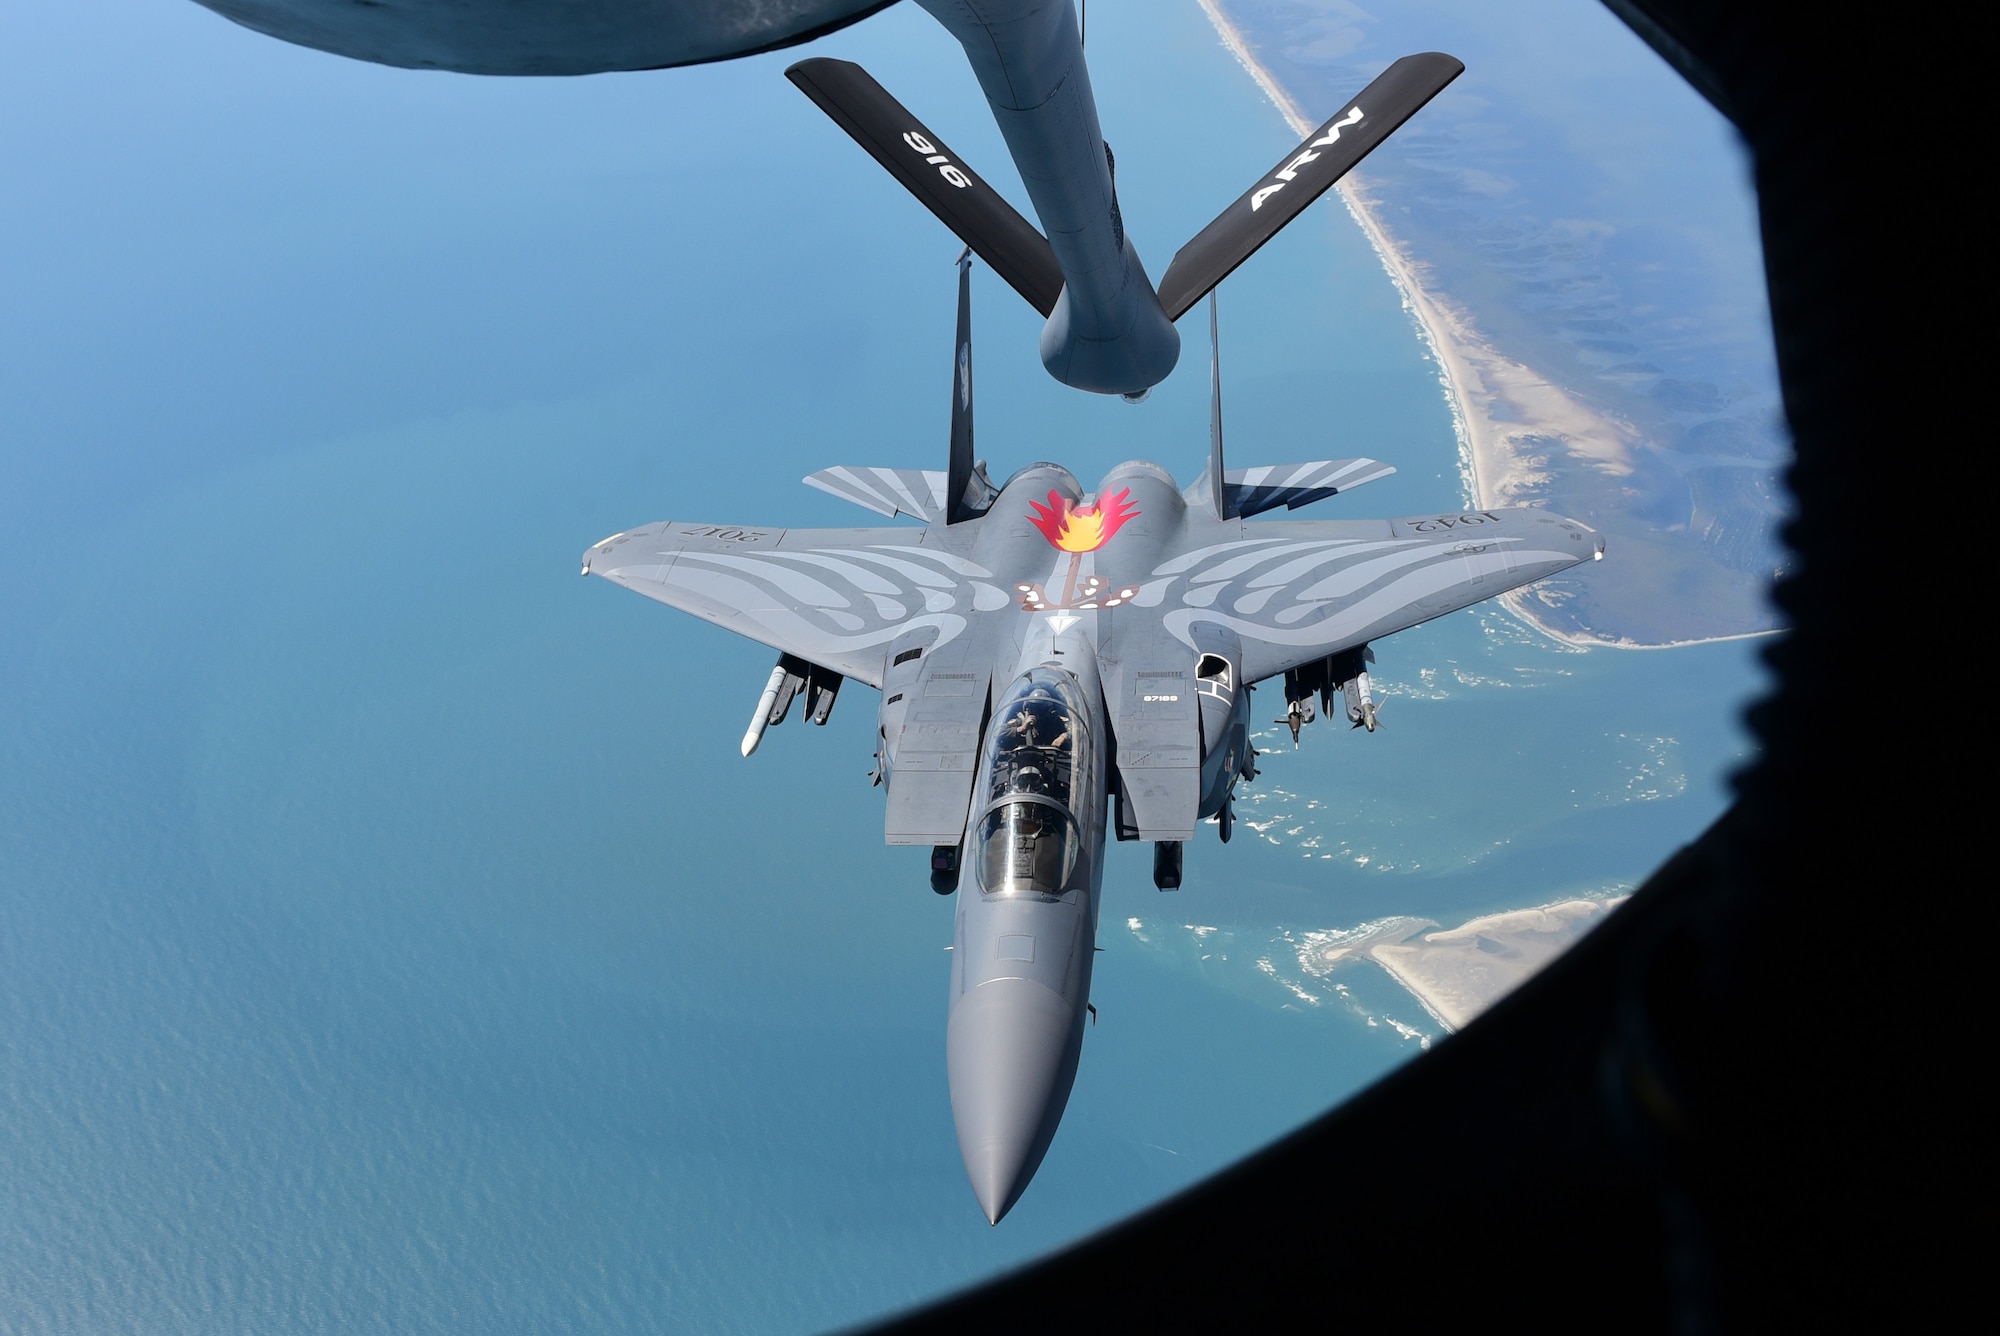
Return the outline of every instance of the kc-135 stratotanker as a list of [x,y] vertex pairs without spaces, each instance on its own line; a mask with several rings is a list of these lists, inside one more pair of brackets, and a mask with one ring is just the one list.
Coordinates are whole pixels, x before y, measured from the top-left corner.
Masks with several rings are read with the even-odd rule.
[[1115,154],[1102,135],[1077,14],[1069,0],[918,0],[962,44],[1044,230],[1039,231],[859,65],[829,58],[806,59],[785,71],[791,80],[1046,318],[1039,341],[1042,362],[1053,377],[1076,388],[1139,399],[1173,370],[1181,350],[1176,321],[1459,75],[1465,66],[1451,55],[1431,51],[1398,59],[1281,160],[1173,256],[1156,289],[1128,235],[1117,195]]
[[[1084,48],[1084,28],[1073,0],[917,0],[963,47],[1040,223],[1039,230],[856,63],[812,58],[789,67],[787,76],[1045,317],[1039,352],[1050,375],[1072,387],[1139,398],[1173,371],[1181,348],[1175,321],[1464,71],[1461,61],[1440,52],[1419,53],[1395,61],[1175,254],[1155,287],[1128,235],[1118,199],[1115,156],[1103,133]],[[882,9],[888,0],[700,0],[579,6],[572,0],[440,0],[387,4],[366,0],[199,0],[242,24],[308,46],[393,65],[497,75],[551,75],[651,69],[741,56],[809,40]]]
[[1335,707],[1372,734],[1371,642],[1603,555],[1596,531],[1539,508],[1492,508],[1384,519],[1251,519],[1331,497],[1395,471],[1365,457],[1229,470],[1223,460],[1219,358],[1211,358],[1211,449],[1204,474],[1185,490],[1156,463],[1121,463],[1089,491],[1059,464],[1031,463],[996,488],[974,456],[969,257],[961,256],[948,469],[829,468],[805,482],[913,526],[805,530],[737,523],[663,521],[616,534],[586,550],[582,569],[779,651],[741,747],[747,757],[803,694],[803,715],[823,725],[846,678],[880,689],[875,780],[886,785],[886,842],[931,847],[931,885],[942,894],[960,889],[949,993],[947,1064],[952,1110],[965,1167],[983,1212],[996,1224],[1017,1200],[1051,1144],[1077,1070],[1089,998],[1106,837],[1151,842],[1158,888],[1180,886],[1183,846],[1205,820],[1230,839],[1234,787],[1255,777],[1249,686],[1281,676],[1291,733]]

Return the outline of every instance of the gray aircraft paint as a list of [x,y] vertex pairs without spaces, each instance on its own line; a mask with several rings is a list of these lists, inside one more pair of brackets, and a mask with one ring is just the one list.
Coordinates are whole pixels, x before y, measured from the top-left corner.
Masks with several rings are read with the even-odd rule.
[[[1256,775],[1247,730],[1248,684],[1283,673],[1294,729],[1337,689],[1356,723],[1375,726],[1365,670],[1367,642],[1602,554],[1593,531],[1541,511],[1497,510],[1375,521],[1244,523],[1249,515],[1320,500],[1390,471],[1372,460],[1317,461],[1232,472],[1223,467],[1218,388],[1208,471],[1184,493],[1153,464],[1120,465],[1089,494],[1057,465],[1031,465],[997,492],[971,458],[969,311],[962,272],[950,469],[835,468],[812,475],[809,484],[924,527],[812,530],[665,522],[614,535],[586,551],[583,569],[780,650],[742,745],[746,757],[803,692],[805,715],[823,724],[846,676],[882,688],[877,777],[888,782],[884,835],[891,843],[932,845],[974,881],[959,903],[947,1051],[954,1115],[970,1180],[991,1221],[1017,1201],[1053,1136],[1076,1072],[1087,1005],[1109,804],[1116,834],[1176,850],[1207,817],[1229,838],[1233,786]],[[1009,279],[1049,314],[1040,339],[1043,364],[1067,385],[1136,394],[1167,376],[1179,357],[1176,319],[1464,68],[1436,52],[1399,60],[1173,257],[1156,292],[1125,232],[1071,0],[919,0],[963,44],[1047,235],[1045,242],[995,194],[959,220],[967,246],[1020,269]],[[720,60],[811,39],[881,7],[872,0],[646,0],[586,13],[560,0],[431,0],[394,6],[335,0],[199,0],[237,22],[292,42],[388,65],[494,74],[575,74]],[[1034,792],[994,798],[1001,757],[987,723],[1042,673],[1062,673],[1077,693],[1070,732],[1093,739],[1060,807],[1077,849],[1058,879],[999,894],[983,883],[987,814],[1048,811]],[[977,176],[896,126],[861,125],[826,87],[815,97],[853,133],[888,129],[970,199]],[[1102,519],[1099,541],[1061,547],[1055,524]],[[874,118],[908,114],[854,66]],[[1014,849],[1043,847],[1026,822],[1008,828]],[[1178,885],[1178,857],[1155,862],[1161,886]]]
[[[1235,785],[1256,776],[1248,726],[1249,684],[1283,676],[1291,722],[1302,724],[1340,693],[1350,721],[1373,728],[1365,665],[1371,642],[1603,555],[1603,539],[1588,527],[1540,509],[1503,508],[1378,519],[1249,519],[1244,511],[1301,504],[1392,471],[1374,460],[1334,460],[1233,471],[1223,465],[1218,394],[1208,469],[1187,489],[1151,462],[1121,463],[1088,491],[1060,465],[1031,463],[994,492],[981,470],[955,459],[967,496],[948,496],[950,472],[834,467],[806,481],[871,509],[921,519],[921,525],[815,530],[666,521],[615,534],[585,551],[582,570],[770,646],[782,656],[758,703],[745,750],[789,709],[792,690],[826,691],[848,676],[879,689],[877,777],[886,782],[885,840],[956,852],[958,903],[947,1032],[952,1108],[968,1175],[987,1218],[997,1221],[1019,1197],[1054,1136],[1081,1054],[1107,831],[1174,850],[1211,817],[1227,839]],[[1034,765],[1071,775],[1060,803],[1033,789],[994,790],[1007,772],[1023,782],[1025,752],[1003,753],[996,728],[1031,673],[1054,673],[1075,684],[1067,753],[1036,743]],[[983,879],[998,838],[1037,850],[1050,831],[1074,830],[1076,854],[1063,876],[996,893]],[[969,335],[960,340],[953,391],[956,452],[970,451]],[[1060,812],[986,837],[987,816]],[[961,332],[970,297],[961,273]]]
[[1040,336],[1040,358],[1053,376],[1067,385],[1103,393],[1140,392],[1166,378],[1177,362],[1181,343],[1123,227],[1116,199],[1112,157],[1104,142],[1072,0],[918,0],[964,47],[1064,275],[1065,287]]
[[247,28],[303,46],[388,66],[491,75],[571,75],[652,69],[733,58],[802,42],[871,14],[894,0],[621,0],[617,5],[580,5],[571,0],[274,0],[196,0]]
[[[963,44],[1061,266],[1066,286],[1041,336],[1041,357],[1053,376],[1067,384],[1104,393],[1140,392],[1164,379],[1178,359],[1180,339],[1123,229],[1072,0],[919,0]],[[554,0],[444,0],[388,5],[341,0],[197,0],[242,25],[291,42],[385,65],[502,75],[565,75],[655,68],[721,59],[802,42],[871,14],[890,0],[765,0],[753,6],[724,0],[641,0],[616,6],[579,6]]]
[[[1174,255],[1157,290],[1126,233],[1116,193],[1114,154],[1104,141],[1073,0],[917,0],[962,45],[1036,211],[1047,244],[994,193],[986,196],[992,211],[1005,215],[1006,240],[993,235],[991,213],[981,230],[952,220],[968,244],[1005,268],[996,246],[1035,263],[1031,299],[1047,315],[1038,348],[1050,375],[1073,388],[1138,397],[1168,376],[1177,363],[1181,340],[1174,321],[1463,69],[1454,58],[1433,52],[1398,60],[1351,102]],[[617,6],[579,6],[559,0],[425,0],[390,5],[356,0],[197,0],[240,24],[294,43],[387,65],[500,75],[552,75],[647,69],[724,59],[803,43],[881,9],[893,0],[636,0]],[[967,164],[948,160],[911,119],[893,134],[968,197],[982,192]],[[908,114],[877,86],[869,119]],[[825,88],[814,95],[837,120],[844,117]],[[949,216],[954,210],[932,196],[927,203]]]

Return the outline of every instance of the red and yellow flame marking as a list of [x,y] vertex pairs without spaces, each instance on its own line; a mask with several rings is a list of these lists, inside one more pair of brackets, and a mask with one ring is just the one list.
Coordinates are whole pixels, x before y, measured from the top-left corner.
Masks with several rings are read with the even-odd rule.
[[1048,505],[1030,501],[1030,520],[1057,549],[1072,553],[1085,553],[1100,549],[1128,520],[1141,513],[1130,501],[1128,487],[1088,504],[1073,507],[1066,497],[1053,490],[1048,495]]

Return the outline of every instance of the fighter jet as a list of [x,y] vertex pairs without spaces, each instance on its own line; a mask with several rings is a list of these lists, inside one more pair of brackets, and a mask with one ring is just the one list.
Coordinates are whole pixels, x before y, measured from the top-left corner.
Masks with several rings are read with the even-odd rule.
[[1152,842],[1154,884],[1169,891],[1181,885],[1184,845],[1206,821],[1230,840],[1235,787],[1256,777],[1249,713],[1251,684],[1281,679],[1288,725],[1296,732],[1340,697],[1346,719],[1372,733],[1378,719],[1367,667],[1381,638],[1601,556],[1605,545],[1593,529],[1538,508],[1465,509],[1387,519],[1252,519],[1330,498],[1395,471],[1366,457],[1229,469],[1223,455],[1219,354],[1211,356],[1211,446],[1205,471],[1185,489],[1159,464],[1121,463],[1089,490],[1057,463],[1032,462],[996,486],[974,454],[969,254],[961,256],[947,469],[830,467],[804,482],[908,525],[806,530],[744,522],[660,521],[614,534],[584,551],[581,570],[755,640],[779,653],[740,746],[747,758],[803,693],[803,715],[824,725],[847,679],[880,690],[874,778],[886,788],[886,843],[929,847],[932,889],[958,891],[946,1047],[951,1105],[964,1165],[983,1213],[995,1224],[1016,1203],[1051,1143],[1077,1071],[1088,1007],[1106,839]]
[[[1042,225],[1039,231],[858,65],[828,58],[800,61],[786,74],[1046,318],[1039,349],[1048,372],[1068,386],[1140,399],[1174,369],[1181,348],[1175,321],[1464,70],[1449,54],[1425,53],[1399,59],[1288,154],[1173,257],[1156,289],[1127,235],[1117,196],[1115,155],[1103,137],[1074,0],[917,0],[963,47]],[[813,39],[874,13],[889,0],[659,0],[589,6],[558,0],[197,0],[238,23],[289,41],[389,65],[496,75],[563,75],[647,69],[737,57]]]

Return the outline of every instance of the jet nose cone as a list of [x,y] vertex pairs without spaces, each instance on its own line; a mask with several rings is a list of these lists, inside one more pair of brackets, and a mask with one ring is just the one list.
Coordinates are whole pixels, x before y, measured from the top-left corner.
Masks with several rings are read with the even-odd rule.
[[956,999],[948,1024],[947,1057],[951,1102],[962,1158],[972,1187],[989,1222],[997,1224],[1018,1199],[1035,1172],[1052,1139],[1076,1073],[1080,1044],[1077,1010],[1046,986],[1026,979],[1010,978],[987,981]]

